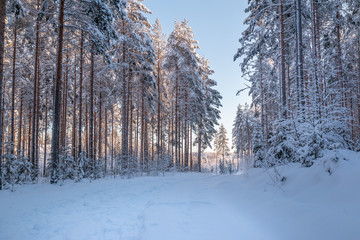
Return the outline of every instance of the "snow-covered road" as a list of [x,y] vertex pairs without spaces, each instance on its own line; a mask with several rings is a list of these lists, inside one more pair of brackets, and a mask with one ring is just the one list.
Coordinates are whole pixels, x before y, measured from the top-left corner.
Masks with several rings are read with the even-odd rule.
[[25,186],[19,186],[15,192],[5,191],[0,192],[0,240],[67,240],[105,240],[109,239],[126,240],[134,239],[155,240],[163,239],[168,240],[220,240],[293,239],[360,239],[360,195],[358,185],[360,181],[360,161],[343,161],[331,177],[321,165],[308,169],[292,166],[279,170],[289,178],[284,185],[272,183],[270,174],[261,169],[252,170],[246,174],[238,176],[217,176],[205,174],[187,174],[169,175],[165,177],[141,177],[130,179],[103,179],[89,183],[85,181],[78,183],[67,182],[64,186],[55,186],[47,184],[40,184]]

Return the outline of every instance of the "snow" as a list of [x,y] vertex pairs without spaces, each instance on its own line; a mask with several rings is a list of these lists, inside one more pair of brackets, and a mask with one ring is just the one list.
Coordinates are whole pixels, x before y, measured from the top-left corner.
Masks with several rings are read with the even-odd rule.
[[[149,240],[204,239],[208,240],[235,239],[249,240],[326,239],[360,239],[360,189],[358,185],[360,181],[360,154],[343,150],[336,152],[329,152],[310,168],[304,168],[297,164],[292,164],[275,169],[280,175],[287,177],[285,182],[275,181],[275,170],[253,169],[238,175],[218,175],[187,173],[181,174],[170,174],[164,177],[141,177],[130,179],[112,178],[97,180],[90,183],[86,181],[79,183],[66,182],[63,186],[44,184],[17,186],[16,192],[4,191],[0,192],[0,239],[60,240],[73,239],[79,240],[108,239],[134,240],[139,239]],[[337,162],[332,161],[335,155],[341,160]]]

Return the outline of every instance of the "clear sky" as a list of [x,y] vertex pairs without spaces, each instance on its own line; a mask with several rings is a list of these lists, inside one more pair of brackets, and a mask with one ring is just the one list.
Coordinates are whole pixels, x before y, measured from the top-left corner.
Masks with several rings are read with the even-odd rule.
[[222,103],[220,123],[224,124],[228,133],[228,137],[231,142],[231,132],[232,126],[235,116],[237,105],[240,104],[250,103],[250,98],[247,93],[243,92],[240,96],[236,96],[237,90],[243,88],[246,81],[242,78],[242,74],[239,65],[239,61],[234,62],[233,57],[240,45],[238,42],[242,31],[246,28],[243,24],[246,15],[244,11],[247,6],[247,0],[226,0],[222,1],[212,0],[147,0],[143,3],[152,11],[152,15],[147,16],[152,25],[158,17],[164,32],[168,35],[173,29],[175,19],[182,20],[186,17],[195,35],[195,39],[199,41],[200,48],[198,52],[200,56],[204,56],[210,60],[210,66],[215,72],[212,78],[218,82],[218,90],[223,97]]

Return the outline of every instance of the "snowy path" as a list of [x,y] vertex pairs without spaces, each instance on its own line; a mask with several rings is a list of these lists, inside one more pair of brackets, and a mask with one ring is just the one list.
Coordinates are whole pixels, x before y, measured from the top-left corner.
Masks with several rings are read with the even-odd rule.
[[203,240],[272,239],[276,240],[299,239],[360,239],[360,195],[358,186],[360,165],[346,163],[330,177],[322,167],[309,169],[297,168],[284,169],[289,179],[285,186],[274,186],[267,180],[268,174],[262,170],[254,170],[242,176],[216,176],[204,174],[185,174],[163,177],[143,177],[131,179],[103,179],[89,183],[85,181],[77,184],[69,182],[62,186],[54,186],[47,184],[41,184],[18,187],[16,192],[4,191],[0,193],[0,240],[67,240],[105,240],[109,239],[130,240],[174,240],[178,239],[195,240]]
[[236,206],[236,199],[228,203],[218,184],[219,179],[224,178],[208,175],[195,175],[168,176],[170,177],[146,177],[127,180],[120,179],[95,181],[90,184],[84,183],[68,183],[63,187],[44,185],[26,186],[13,193],[7,192],[1,195],[1,213],[5,212],[6,217],[0,217],[0,239],[130,239],[184,239],[184,235],[188,239],[221,239],[224,235],[236,236],[242,232],[238,226],[240,218],[240,211],[233,210],[231,206]]

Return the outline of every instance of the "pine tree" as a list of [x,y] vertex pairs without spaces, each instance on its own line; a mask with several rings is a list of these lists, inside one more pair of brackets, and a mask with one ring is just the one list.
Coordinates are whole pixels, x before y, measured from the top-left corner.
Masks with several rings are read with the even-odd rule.
[[220,173],[223,174],[225,173],[225,156],[227,156],[230,152],[230,150],[228,144],[227,132],[223,124],[221,124],[219,129],[216,134],[215,141],[215,147],[216,153],[220,155],[222,158],[220,162]]

